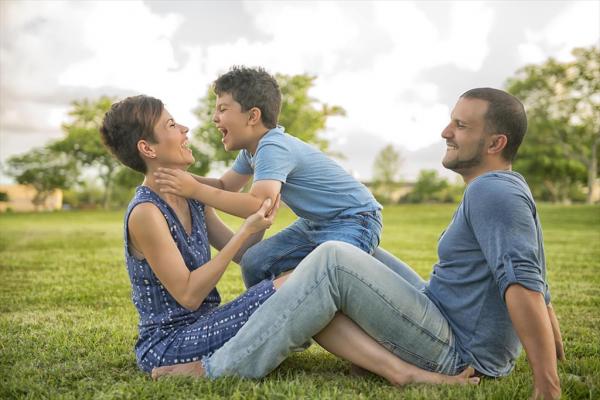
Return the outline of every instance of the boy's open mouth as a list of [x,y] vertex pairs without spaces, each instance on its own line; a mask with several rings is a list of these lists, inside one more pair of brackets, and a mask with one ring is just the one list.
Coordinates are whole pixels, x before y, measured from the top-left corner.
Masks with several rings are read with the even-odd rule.
[[224,128],[219,128],[219,130],[222,134],[223,135],[222,140],[223,141],[224,141],[226,136],[227,136],[228,132],[228,130]]

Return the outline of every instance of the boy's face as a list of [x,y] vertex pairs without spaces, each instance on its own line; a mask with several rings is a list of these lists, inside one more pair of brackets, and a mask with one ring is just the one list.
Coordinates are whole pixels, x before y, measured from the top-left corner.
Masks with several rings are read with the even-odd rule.
[[213,121],[223,136],[222,142],[226,151],[245,149],[250,145],[250,135],[252,131],[249,121],[249,111],[243,112],[240,104],[234,100],[230,93],[221,93],[217,97]]

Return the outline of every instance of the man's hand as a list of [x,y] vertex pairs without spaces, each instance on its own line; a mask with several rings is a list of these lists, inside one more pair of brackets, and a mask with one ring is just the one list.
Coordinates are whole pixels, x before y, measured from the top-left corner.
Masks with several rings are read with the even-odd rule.
[[564,361],[566,360],[560,327],[558,321],[551,304],[548,304],[547,307],[548,315],[551,323],[554,339],[556,351],[557,361]]
[[191,198],[195,198],[195,193],[201,184],[190,174],[182,170],[166,168],[159,168],[157,172],[153,173],[156,179],[156,183],[160,185],[160,192],[165,193],[174,194],[182,197]]

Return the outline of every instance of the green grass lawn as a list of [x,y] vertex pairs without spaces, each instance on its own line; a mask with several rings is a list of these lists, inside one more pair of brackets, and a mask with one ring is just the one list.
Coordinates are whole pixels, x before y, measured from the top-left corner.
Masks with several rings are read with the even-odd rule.
[[[130,300],[130,289],[123,258],[122,237],[122,212],[68,212],[41,214],[0,214],[0,398],[232,398],[236,399],[265,398],[371,398],[440,399],[453,398],[496,399],[527,398],[531,389],[530,371],[525,358],[521,357],[513,374],[505,379],[484,381],[477,387],[432,387],[413,385],[399,391],[376,377],[359,378],[349,375],[349,365],[314,346],[304,353],[295,353],[267,378],[258,381],[230,378],[213,381],[171,378],[155,382],[136,368],[133,348],[136,338],[137,314]],[[567,360],[559,366],[564,398],[583,399],[600,398],[600,206],[540,206],[545,237],[549,279],[555,308],[563,331]],[[436,260],[436,240],[451,218],[455,206],[416,206],[386,207],[384,214],[383,246],[406,261],[425,278]],[[234,299],[243,289],[238,266],[233,263],[218,287],[225,301]],[[283,210],[271,232],[275,232],[292,221],[292,214]],[[239,220],[227,218],[233,227]]]

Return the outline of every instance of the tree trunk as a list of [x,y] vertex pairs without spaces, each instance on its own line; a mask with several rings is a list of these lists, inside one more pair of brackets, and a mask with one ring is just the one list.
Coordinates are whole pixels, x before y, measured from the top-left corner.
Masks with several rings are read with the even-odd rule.
[[587,204],[592,204],[594,201],[593,194],[594,196],[594,186],[596,181],[598,164],[597,166],[598,159],[597,161],[597,150],[600,143],[600,135],[592,145],[590,161],[588,165],[588,183]]
[[104,186],[104,191],[102,203],[103,205],[103,209],[108,209],[110,199],[112,184],[112,180],[114,173],[115,169],[113,168],[109,168],[106,174],[102,177],[100,178],[103,180]]

